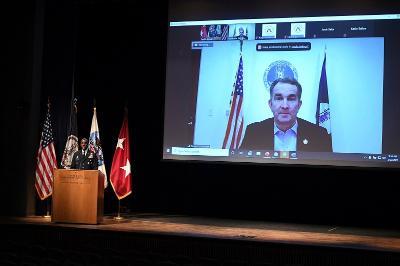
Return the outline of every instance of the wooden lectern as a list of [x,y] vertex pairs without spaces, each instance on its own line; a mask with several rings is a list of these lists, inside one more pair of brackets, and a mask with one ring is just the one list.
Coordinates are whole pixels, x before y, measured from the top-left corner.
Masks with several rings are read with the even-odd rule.
[[97,170],[80,170],[54,169],[54,181],[52,201],[52,222],[78,223],[87,224],[96,224],[103,221],[104,187],[104,174]]

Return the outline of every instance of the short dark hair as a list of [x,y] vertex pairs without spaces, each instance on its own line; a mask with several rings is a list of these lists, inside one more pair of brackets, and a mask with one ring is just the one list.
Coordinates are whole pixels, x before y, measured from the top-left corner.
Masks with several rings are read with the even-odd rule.
[[294,85],[298,88],[297,89],[298,98],[301,99],[302,89],[302,87],[300,83],[295,79],[284,77],[286,78],[279,78],[274,81],[273,82],[270,87],[270,96],[272,96],[274,87],[279,83],[282,83]]

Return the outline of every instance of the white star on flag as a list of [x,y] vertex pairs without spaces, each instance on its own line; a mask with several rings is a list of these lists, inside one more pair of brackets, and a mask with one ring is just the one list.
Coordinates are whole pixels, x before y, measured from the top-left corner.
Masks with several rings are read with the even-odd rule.
[[117,148],[119,148],[124,149],[123,144],[123,143],[125,139],[126,138],[123,138],[119,139],[121,138],[118,139]]
[[127,159],[126,165],[121,167],[120,168],[124,170],[125,170],[125,178],[131,173],[131,169],[129,160]]

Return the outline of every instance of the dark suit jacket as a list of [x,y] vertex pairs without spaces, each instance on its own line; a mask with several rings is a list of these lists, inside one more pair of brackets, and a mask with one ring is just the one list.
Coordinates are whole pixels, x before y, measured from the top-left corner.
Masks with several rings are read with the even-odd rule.
[[71,169],[91,170],[97,170],[98,168],[98,162],[96,154],[93,153],[88,150],[85,157],[82,153],[82,150],[79,150],[73,154],[72,162],[71,165]]
[[[297,151],[318,152],[332,152],[332,148],[331,139],[325,128],[320,127],[305,120],[297,118],[298,125],[297,134]],[[273,117],[259,122],[253,123],[247,126],[243,140],[240,149],[249,150],[274,150],[274,122]]]

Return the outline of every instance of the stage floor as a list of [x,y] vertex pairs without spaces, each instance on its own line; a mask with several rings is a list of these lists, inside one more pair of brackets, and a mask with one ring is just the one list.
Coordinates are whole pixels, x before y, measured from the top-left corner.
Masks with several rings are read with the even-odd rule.
[[387,251],[396,253],[400,252],[400,231],[389,230],[343,227],[339,227],[323,225],[311,225],[239,220],[220,219],[179,215],[167,215],[152,213],[134,213],[136,214],[125,215],[125,220],[117,221],[109,216],[104,217],[103,223],[95,225],[52,223],[50,219],[37,216],[18,218],[0,218],[0,224],[23,224],[47,226],[53,227],[74,228],[108,231],[128,232],[146,234],[157,234],[174,236],[191,237],[213,239],[225,239],[241,241],[247,241],[289,244],[304,246],[314,246],[331,247],[364,250]]

